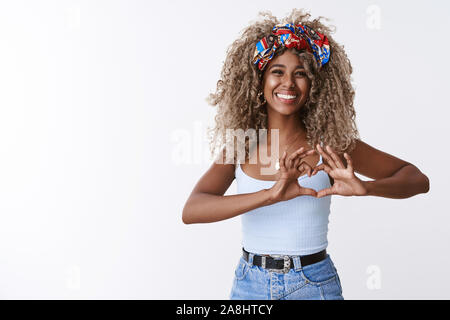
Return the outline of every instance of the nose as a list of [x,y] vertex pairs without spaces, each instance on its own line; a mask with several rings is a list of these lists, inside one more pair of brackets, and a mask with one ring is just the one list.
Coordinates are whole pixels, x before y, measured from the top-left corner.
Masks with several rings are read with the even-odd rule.
[[294,87],[295,83],[292,77],[293,76],[288,73],[286,73],[283,78],[283,83],[287,88],[291,88]]

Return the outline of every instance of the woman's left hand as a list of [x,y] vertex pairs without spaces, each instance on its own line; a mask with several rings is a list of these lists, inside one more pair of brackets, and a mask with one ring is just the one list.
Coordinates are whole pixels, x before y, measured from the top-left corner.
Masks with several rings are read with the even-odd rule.
[[327,153],[318,143],[317,148],[318,151],[327,162],[327,164],[323,163],[315,167],[311,175],[315,175],[318,171],[323,170],[334,179],[334,184],[329,188],[318,191],[317,198],[320,198],[329,195],[356,196],[360,196],[367,195],[367,189],[359,178],[355,176],[351,158],[347,153],[343,153],[347,163],[347,169],[344,165],[339,157],[330,146],[326,146]]

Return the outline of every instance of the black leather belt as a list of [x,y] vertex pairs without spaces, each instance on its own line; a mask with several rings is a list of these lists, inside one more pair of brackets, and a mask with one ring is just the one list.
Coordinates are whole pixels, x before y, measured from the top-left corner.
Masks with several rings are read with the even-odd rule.
[[[275,257],[275,255],[257,255],[255,254],[253,258],[253,265],[260,266],[266,269],[270,269],[282,271],[287,272],[294,267],[293,256],[279,255],[279,257]],[[326,258],[326,249],[321,251],[310,255],[299,256],[302,267],[318,262]],[[243,258],[248,262],[249,253],[243,247]]]

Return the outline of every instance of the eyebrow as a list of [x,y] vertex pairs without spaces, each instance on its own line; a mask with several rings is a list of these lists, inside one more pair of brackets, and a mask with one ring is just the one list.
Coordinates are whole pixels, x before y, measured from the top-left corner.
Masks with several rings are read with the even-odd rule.
[[[286,66],[281,64],[273,64],[275,65],[271,65],[269,69],[269,70],[275,67],[281,67],[286,68]],[[299,65],[294,69],[304,69],[304,67]]]

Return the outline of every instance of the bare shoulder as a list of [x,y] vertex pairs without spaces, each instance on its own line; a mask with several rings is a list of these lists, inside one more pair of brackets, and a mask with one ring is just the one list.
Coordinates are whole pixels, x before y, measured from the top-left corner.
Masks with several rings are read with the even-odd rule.
[[[348,152],[352,160],[354,171],[367,177],[374,179],[378,179],[388,177],[392,175],[401,168],[407,165],[411,165],[411,163],[396,157],[392,155],[377,149],[362,141],[357,138],[355,148],[350,152]],[[342,154],[341,158],[346,162]]]
[[226,163],[226,152],[224,148],[221,154],[218,155],[208,170],[204,173],[195,186],[192,193],[205,193],[217,195],[224,195],[235,178],[235,163]]

